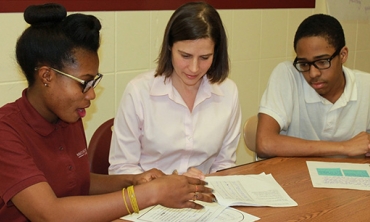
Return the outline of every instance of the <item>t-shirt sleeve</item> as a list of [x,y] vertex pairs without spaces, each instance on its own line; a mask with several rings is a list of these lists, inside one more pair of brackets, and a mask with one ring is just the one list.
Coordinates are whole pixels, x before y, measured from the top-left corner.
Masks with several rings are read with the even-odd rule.
[[280,126],[280,130],[287,130],[290,123],[293,110],[293,94],[297,92],[295,92],[295,87],[297,87],[295,82],[292,67],[288,61],[279,64],[275,67],[271,75],[266,89],[262,97],[259,109],[259,113],[263,113],[270,116],[276,120]]

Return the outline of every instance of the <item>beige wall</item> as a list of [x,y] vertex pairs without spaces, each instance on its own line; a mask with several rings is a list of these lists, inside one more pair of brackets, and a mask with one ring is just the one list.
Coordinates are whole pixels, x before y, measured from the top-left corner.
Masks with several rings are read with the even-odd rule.
[[[257,10],[219,10],[229,37],[229,51],[231,59],[231,78],[238,84],[243,117],[243,122],[250,116],[256,114],[258,110],[259,101],[264,90],[270,73],[277,63],[286,60],[292,60],[295,56],[292,45],[293,37],[298,24],[309,15],[316,13],[326,13],[325,0],[316,0],[316,9],[279,9]],[[155,67],[155,61],[162,39],[163,31],[168,20],[173,11],[118,11],[116,12],[83,12],[96,15],[102,21],[102,42],[100,52],[100,72],[104,74],[103,80],[96,89],[97,97],[88,110],[88,114],[84,119],[88,142],[95,129],[103,122],[109,118],[114,117],[119,100],[128,81],[137,74]],[[14,51],[16,40],[26,27],[22,13],[0,13],[0,27],[1,33],[0,52],[0,106],[13,101],[21,96],[21,92],[27,85],[15,61]],[[359,69],[370,72],[370,46],[369,42],[370,30],[369,22],[342,22],[345,32],[350,53],[349,60],[346,65],[351,68]],[[252,153],[246,151],[242,136],[237,151],[237,164],[252,162]]]

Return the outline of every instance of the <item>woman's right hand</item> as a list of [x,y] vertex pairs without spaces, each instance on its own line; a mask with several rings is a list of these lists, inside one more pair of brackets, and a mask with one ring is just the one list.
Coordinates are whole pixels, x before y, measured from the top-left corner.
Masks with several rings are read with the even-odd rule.
[[213,191],[212,189],[205,186],[206,182],[198,179],[184,176],[180,175],[176,175],[172,174],[174,175],[169,175],[160,177],[148,183],[147,182],[149,195],[154,199],[154,204],[159,204],[166,207],[175,208],[186,208],[201,209],[204,207],[194,202],[194,200],[198,200],[208,202],[214,202],[215,199],[212,193]]

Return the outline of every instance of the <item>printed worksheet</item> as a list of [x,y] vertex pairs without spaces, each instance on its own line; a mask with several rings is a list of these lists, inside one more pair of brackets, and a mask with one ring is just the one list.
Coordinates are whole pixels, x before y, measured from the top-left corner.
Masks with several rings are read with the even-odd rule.
[[366,190],[370,190],[370,164],[346,163],[329,162],[311,161],[306,161],[311,179],[314,187],[323,188],[340,188],[351,189]]
[[228,207],[220,205],[217,203],[208,203],[200,201],[195,201],[205,207],[200,210],[191,209],[187,208],[179,209],[169,208],[159,205],[141,210],[139,214],[135,214],[129,215],[122,217],[122,219],[139,222],[205,222],[223,222],[227,221],[240,222],[253,222],[258,220],[261,218],[246,213],[233,208]]
[[270,174],[262,173],[258,175],[241,175],[219,176],[210,176],[205,179],[208,183],[208,187],[213,188],[218,203],[225,206],[259,206],[282,207],[286,207],[297,206],[297,203],[293,200]]

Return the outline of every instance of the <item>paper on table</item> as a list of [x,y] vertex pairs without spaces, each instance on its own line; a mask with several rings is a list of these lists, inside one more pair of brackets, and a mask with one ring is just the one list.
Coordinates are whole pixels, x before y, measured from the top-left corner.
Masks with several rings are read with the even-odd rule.
[[327,188],[342,188],[364,190],[370,190],[370,165],[368,164],[344,163],[330,162],[310,161],[306,161],[310,175],[312,183],[314,187]]
[[217,199],[219,204],[227,206],[259,206],[282,207],[297,206],[297,203],[289,197],[282,187],[278,184],[271,174],[266,175],[265,173],[258,175],[244,175],[222,176],[210,176],[205,179],[208,183],[208,187],[214,188],[214,194]]
[[169,208],[158,205],[141,210],[139,214],[135,214],[129,215],[122,217],[122,219],[133,221],[142,222],[161,222],[165,221],[178,222],[211,222],[209,221],[218,222],[232,221],[239,222],[253,222],[259,220],[260,218],[254,216],[235,209],[220,205],[216,203],[208,203],[199,201],[195,201],[204,206],[204,209],[198,210],[186,208],[182,209],[177,209]]
[[260,218],[236,209],[231,207],[227,207],[215,220],[214,222],[226,222],[230,221],[237,222],[253,222],[259,220]]

